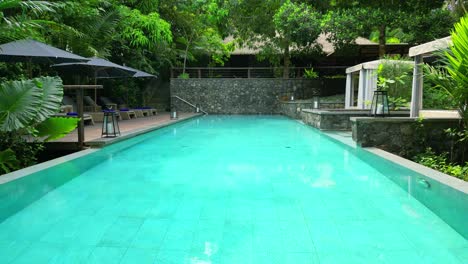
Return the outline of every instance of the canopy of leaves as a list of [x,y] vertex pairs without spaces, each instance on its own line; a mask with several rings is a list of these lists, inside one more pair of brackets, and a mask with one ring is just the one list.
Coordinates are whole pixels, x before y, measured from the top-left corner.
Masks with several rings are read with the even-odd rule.
[[389,40],[395,42],[395,38],[386,38],[386,31],[398,29],[400,33],[404,33],[398,41],[415,44],[428,41],[445,36],[453,23],[450,14],[444,7],[445,1],[441,0],[428,1],[422,0],[364,1],[355,1],[335,0],[333,6],[334,8],[330,10],[323,22],[325,31],[329,33],[329,40],[333,42],[338,48],[354,43],[356,38],[362,36],[368,36],[370,32],[377,31],[379,35],[377,39],[382,46]]
[[58,4],[45,1],[33,1],[29,0],[25,1],[19,0],[0,0],[0,43],[22,38],[35,36],[36,37],[40,37],[39,30],[43,24],[47,23],[47,21],[40,18],[41,16],[49,12],[54,12]]
[[314,43],[322,31],[321,28],[321,14],[312,8],[303,3],[304,4],[295,4],[288,1],[284,4],[283,4],[273,18],[273,22],[277,33],[284,38],[297,45],[298,46],[307,46]]

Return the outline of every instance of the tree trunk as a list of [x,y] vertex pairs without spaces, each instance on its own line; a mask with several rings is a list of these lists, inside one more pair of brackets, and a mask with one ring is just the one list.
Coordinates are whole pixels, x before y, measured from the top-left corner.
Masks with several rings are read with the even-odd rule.
[[183,64],[183,74],[185,74],[186,70],[186,65],[188,53],[190,42],[188,42],[186,46],[184,57]]
[[284,49],[284,62],[283,77],[284,79],[288,79],[289,77],[289,72],[290,62],[290,57],[289,44],[286,44],[285,48]]
[[183,63],[183,74],[187,73],[186,72],[186,67],[188,52],[190,46],[193,38],[194,36],[194,34],[192,33],[187,41],[186,47],[185,50],[184,58]]
[[379,57],[381,58],[385,55],[386,51],[386,26],[384,25],[379,27]]

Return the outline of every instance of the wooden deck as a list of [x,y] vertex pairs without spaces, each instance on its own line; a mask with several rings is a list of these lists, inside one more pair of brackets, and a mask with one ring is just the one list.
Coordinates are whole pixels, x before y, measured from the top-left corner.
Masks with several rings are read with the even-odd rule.
[[[165,113],[159,113],[154,116],[119,121],[119,125],[121,133],[121,136],[114,138],[101,138],[102,123],[97,122],[93,125],[85,125],[85,145],[90,146],[98,147],[112,143],[150,131],[160,127],[166,126],[170,124],[178,122],[200,115],[196,113],[179,113],[179,118],[176,120],[171,120],[169,113],[163,112]],[[63,138],[47,143],[59,147],[60,145],[64,146],[68,144],[69,146],[64,148],[71,148],[78,142],[77,129]]]

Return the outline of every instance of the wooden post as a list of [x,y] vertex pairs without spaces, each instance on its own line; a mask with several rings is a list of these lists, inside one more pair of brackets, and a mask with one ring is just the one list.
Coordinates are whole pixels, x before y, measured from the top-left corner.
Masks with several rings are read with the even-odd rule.
[[201,69],[198,69],[198,78],[201,79]]
[[77,98],[77,106],[78,116],[80,119],[78,125],[78,145],[80,149],[82,149],[84,145],[84,128],[83,109],[83,88],[79,88],[76,90]]
[[248,73],[248,77],[250,80],[251,76],[251,68],[249,66],[247,73]]
[[419,112],[422,108],[423,85],[423,78],[422,67],[423,59],[422,55],[418,55],[416,56],[415,57],[415,63],[413,73],[413,79],[412,92],[410,112],[410,117],[414,118],[419,117]]

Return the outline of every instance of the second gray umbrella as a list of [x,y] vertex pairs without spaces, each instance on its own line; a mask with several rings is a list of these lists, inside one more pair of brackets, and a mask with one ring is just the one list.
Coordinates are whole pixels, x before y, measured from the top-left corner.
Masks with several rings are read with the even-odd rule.
[[[157,78],[157,76],[143,71],[132,68],[127,66],[122,66],[130,70],[131,70],[135,71],[135,74],[131,76],[127,76],[129,77],[134,78]],[[97,76],[98,79],[119,78],[118,77],[108,76],[106,72],[99,72]]]

